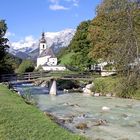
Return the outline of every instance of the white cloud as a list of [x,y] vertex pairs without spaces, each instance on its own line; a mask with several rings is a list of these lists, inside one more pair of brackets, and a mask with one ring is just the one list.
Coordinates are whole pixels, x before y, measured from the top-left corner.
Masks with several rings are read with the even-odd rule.
[[33,43],[34,45],[37,41],[38,40],[34,39],[34,37],[30,35],[31,36],[27,36],[23,39],[16,42],[12,42],[11,44],[12,48],[17,50],[18,49],[27,48],[33,46]]
[[68,10],[69,8],[63,6],[58,4],[53,4],[55,5],[51,5],[48,7],[52,10]]
[[74,6],[78,7],[79,5],[79,0],[72,0],[73,4],[73,6]]
[[8,32],[5,34],[5,37],[8,37],[6,38],[10,37],[14,37],[16,35],[14,33]]
[[[69,7],[65,7],[64,4],[69,4],[71,8],[71,5],[77,7],[79,6],[79,0],[50,0],[48,1],[52,4],[49,5],[49,9],[54,10],[66,10],[71,9]],[[63,5],[61,4],[59,3],[63,3]]]

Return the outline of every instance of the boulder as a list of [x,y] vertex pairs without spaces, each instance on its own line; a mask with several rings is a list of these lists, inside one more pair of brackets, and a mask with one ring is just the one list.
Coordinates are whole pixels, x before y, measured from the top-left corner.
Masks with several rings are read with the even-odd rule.
[[93,95],[92,89],[94,88],[94,83],[92,82],[91,84],[87,84],[85,87],[84,89],[83,87],[83,93],[91,95]]
[[87,124],[85,123],[80,123],[76,125],[76,128],[79,129],[83,130],[88,128]]
[[94,89],[94,83],[92,82],[91,84],[87,84],[85,88],[88,89],[90,89],[90,91],[93,87]]
[[102,111],[109,111],[111,109],[109,107],[103,106],[102,109]]
[[94,95],[95,97],[99,97],[100,95],[100,93],[95,93]]
[[106,94],[106,97],[111,97],[112,95],[113,94],[110,93]]

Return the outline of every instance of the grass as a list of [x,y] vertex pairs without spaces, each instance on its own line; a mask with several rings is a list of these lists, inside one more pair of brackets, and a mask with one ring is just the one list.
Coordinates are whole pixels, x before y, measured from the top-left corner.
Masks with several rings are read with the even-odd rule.
[[62,128],[55,123],[46,116],[38,109],[34,106],[29,105],[24,102],[24,100],[13,92],[10,91],[6,86],[0,85],[0,140],[59,140],[82,140],[86,139],[81,136],[80,136],[73,134]]
[[[118,92],[119,93],[120,93],[119,80],[120,82],[121,78],[116,76],[111,76],[109,77],[101,77],[95,78],[94,82],[95,86],[95,88],[93,90],[96,92],[103,93],[101,94],[105,95],[109,93],[116,94],[118,97]],[[135,94],[133,94],[129,97],[135,99],[140,100],[140,90],[139,88],[136,92],[135,90]],[[119,96],[119,97],[123,97],[121,96]]]
[[111,77],[103,77],[95,78],[94,82],[95,86],[95,89],[93,89],[97,92],[99,92],[105,95],[105,94],[110,93],[115,93],[116,91],[116,87],[119,80],[119,78],[115,76]]
[[139,100],[140,100],[140,89],[138,89],[134,95],[134,97],[132,98]]
[[66,64],[70,64],[72,56],[74,53],[72,52],[70,53],[69,53],[65,55],[60,59],[62,65],[63,63],[65,65]]

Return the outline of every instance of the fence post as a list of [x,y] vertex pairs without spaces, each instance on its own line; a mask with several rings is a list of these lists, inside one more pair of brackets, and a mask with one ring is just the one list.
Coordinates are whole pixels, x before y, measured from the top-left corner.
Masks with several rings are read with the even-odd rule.
[[28,73],[28,80],[31,80],[31,75],[32,74]]

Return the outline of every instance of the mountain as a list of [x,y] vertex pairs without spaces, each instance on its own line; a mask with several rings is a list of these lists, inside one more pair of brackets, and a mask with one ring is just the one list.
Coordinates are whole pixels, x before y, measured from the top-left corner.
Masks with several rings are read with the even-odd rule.
[[[21,59],[29,58],[35,60],[36,60],[37,57],[39,52],[38,46],[39,44],[39,37],[38,39],[34,39],[33,36],[28,36],[27,38],[26,36],[24,40],[17,41],[19,42],[14,42],[10,43],[10,47],[9,52],[18,57],[23,58]],[[59,32],[45,32],[45,37],[47,42],[47,46],[52,48],[53,49],[55,53],[59,52],[60,49],[64,47],[67,47],[72,39],[74,35],[76,30],[74,29],[67,29],[63,30]]]

